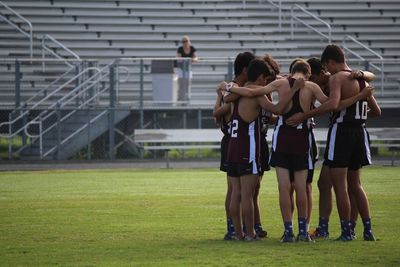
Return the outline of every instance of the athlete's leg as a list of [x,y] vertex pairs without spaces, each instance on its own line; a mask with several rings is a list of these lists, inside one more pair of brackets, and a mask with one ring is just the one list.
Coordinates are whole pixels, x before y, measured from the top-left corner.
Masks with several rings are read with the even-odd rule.
[[232,191],[230,205],[230,213],[232,221],[234,226],[235,232],[236,237],[240,239],[244,237],[243,236],[241,221],[241,211],[240,207],[241,197],[241,186],[239,177],[228,177],[229,180],[232,187]]
[[306,222],[307,212],[307,191],[306,186],[307,188],[306,182],[307,178],[308,170],[300,170],[302,171],[297,171],[293,174],[295,175],[293,186],[294,184],[294,189],[296,193],[296,204],[298,216],[299,230],[299,236],[307,236]]
[[354,171],[348,170],[347,181],[348,179],[348,189],[350,202],[351,206],[350,221],[350,226],[352,237],[355,238],[356,234],[355,230],[357,222],[358,217],[358,213],[359,213],[357,205],[357,201],[353,187],[351,183],[354,182],[354,175],[358,176],[358,173]]
[[319,221],[318,226],[312,234],[313,237],[316,238],[322,237],[323,238],[329,238],[329,219],[332,209],[332,184],[329,173],[331,169],[327,165],[323,165],[320,173],[318,182],[319,196]]
[[329,175],[330,173],[330,169],[327,165],[323,165],[321,169],[321,170],[318,182],[319,196],[319,214],[320,218],[325,218],[329,220],[330,215],[332,211],[332,183]]
[[278,179],[279,200],[282,218],[284,222],[287,222],[292,220],[292,213],[291,192],[292,188],[291,183],[289,177],[289,170],[283,168],[277,167],[276,166],[277,181]]
[[247,232],[247,235],[251,238],[255,238],[254,227],[254,205],[253,198],[256,186],[259,180],[259,175],[244,175],[240,177],[241,193],[241,198],[242,212],[243,218]]
[[264,230],[261,223],[260,209],[259,206],[259,192],[261,187],[262,175],[261,177],[260,175],[259,180],[256,186],[253,200],[254,204],[254,229],[256,232],[257,236],[263,238],[267,236],[267,231]]
[[262,176],[259,176],[259,178],[255,188],[253,199],[254,211],[254,221],[255,225],[257,224],[261,224],[260,213],[259,207],[259,203],[258,199],[259,195],[260,187]]
[[307,216],[306,220],[307,226],[307,231],[309,230],[308,227],[310,225],[312,209],[313,205],[312,187],[312,183],[306,183],[306,187],[307,203]]
[[354,199],[356,203],[356,209],[357,207],[361,217],[362,218],[369,218],[370,216],[369,205],[368,201],[367,196],[361,184],[360,179],[360,171],[362,170],[358,169],[360,170],[350,170],[348,171],[349,191],[354,197]]
[[337,207],[339,215],[341,222],[342,233],[341,237],[347,240],[351,240],[350,229],[349,225],[350,221],[350,202],[348,193],[347,182],[347,168],[330,168],[330,176],[334,189],[336,197]]
[[282,238],[282,242],[293,242],[294,240],[292,221],[292,208],[293,206],[291,196],[292,185],[290,179],[289,170],[284,168],[276,167],[276,171],[278,183],[279,197],[280,208],[284,226],[284,234]]
[[228,175],[227,178],[227,189],[225,201],[226,220],[227,224],[227,233],[225,239],[229,239],[229,238],[232,234],[234,231],[234,229],[232,219],[230,213],[230,206],[232,191],[232,185],[231,180]]
[[349,171],[349,186],[353,194],[357,204],[358,210],[363,221],[364,227],[364,239],[370,241],[375,241],[375,237],[373,235],[371,227],[371,218],[370,213],[369,202],[366,193],[361,184],[360,177],[361,173],[361,169]]

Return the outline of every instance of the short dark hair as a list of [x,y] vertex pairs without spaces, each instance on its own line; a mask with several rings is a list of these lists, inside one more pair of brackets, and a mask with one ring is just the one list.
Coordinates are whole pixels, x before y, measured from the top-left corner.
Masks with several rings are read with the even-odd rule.
[[248,81],[253,82],[255,82],[257,79],[261,74],[265,76],[264,77],[271,75],[270,71],[264,60],[258,58],[253,60],[249,63],[247,72],[248,74]]
[[343,63],[345,62],[345,58],[343,50],[337,45],[333,44],[331,44],[326,46],[321,56],[321,63],[323,64],[328,63],[329,60],[332,60],[338,63]]
[[303,60],[299,60],[293,65],[292,69],[291,74],[300,73],[301,73],[305,75],[309,75],[311,74],[311,70],[310,65],[305,61]]
[[320,59],[316,58],[317,57],[312,57],[307,60],[307,63],[310,65],[311,69],[311,75],[316,75],[316,76],[320,74],[323,68]]
[[237,76],[241,74],[244,68],[248,67],[249,63],[255,58],[254,54],[250,52],[242,52],[244,53],[239,53],[236,58],[234,64],[234,75]]

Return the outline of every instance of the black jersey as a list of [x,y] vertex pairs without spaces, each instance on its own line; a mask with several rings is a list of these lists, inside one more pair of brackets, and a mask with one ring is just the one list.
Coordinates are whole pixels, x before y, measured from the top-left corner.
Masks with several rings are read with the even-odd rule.
[[[331,124],[340,123],[356,124],[360,125],[364,124],[367,118],[368,103],[366,99],[363,99],[340,111],[332,113],[332,117]],[[361,92],[364,88],[365,90],[366,85],[365,81],[362,79],[357,79],[358,83]],[[348,70],[343,70],[346,71],[350,71]]]

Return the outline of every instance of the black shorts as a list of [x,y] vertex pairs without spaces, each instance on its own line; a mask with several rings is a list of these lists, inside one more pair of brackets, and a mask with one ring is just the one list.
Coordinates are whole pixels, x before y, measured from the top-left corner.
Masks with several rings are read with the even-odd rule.
[[261,136],[261,149],[260,154],[261,160],[260,158],[261,163],[261,167],[263,171],[268,171],[270,170],[269,159],[270,156],[268,144],[266,139],[264,138],[266,137]]
[[325,151],[325,160],[324,164],[331,168],[347,168],[350,170],[357,170],[367,165],[371,165],[370,142],[369,135],[364,126],[360,125],[346,124],[335,124],[329,128],[327,143]]
[[234,163],[228,163],[227,174],[231,177],[238,177],[246,175],[255,175],[262,176],[264,172],[259,164],[258,164],[254,162],[246,164]]
[[228,164],[226,160],[227,160],[228,147],[230,136],[228,135],[224,135],[221,141],[220,147],[221,145],[220,151],[221,155],[220,164],[220,171],[227,172]]
[[270,165],[273,167],[279,167],[290,170],[294,171],[298,171],[308,169],[308,154],[302,156],[291,154],[282,153],[273,151],[271,155]]

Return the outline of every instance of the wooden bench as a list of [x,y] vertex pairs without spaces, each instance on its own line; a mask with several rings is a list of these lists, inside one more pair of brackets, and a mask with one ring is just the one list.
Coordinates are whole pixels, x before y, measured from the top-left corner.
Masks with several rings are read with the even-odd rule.
[[[223,135],[219,129],[137,129],[134,133],[134,142],[140,146],[145,151],[164,151],[166,160],[167,168],[169,168],[169,151],[177,149],[177,150],[200,149],[219,149],[221,140]],[[388,148],[392,153],[392,167],[394,164],[394,154],[397,153],[400,147],[400,128],[367,128],[370,135],[371,147],[383,147]],[[315,128],[314,133],[317,143],[320,148],[324,148],[326,143],[328,128]],[[268,130],[267,139],[270,144],[273,134],[273,126]]]

